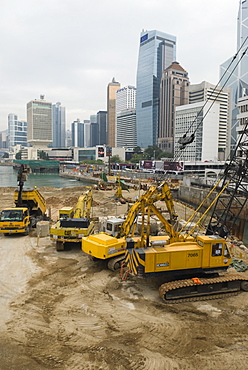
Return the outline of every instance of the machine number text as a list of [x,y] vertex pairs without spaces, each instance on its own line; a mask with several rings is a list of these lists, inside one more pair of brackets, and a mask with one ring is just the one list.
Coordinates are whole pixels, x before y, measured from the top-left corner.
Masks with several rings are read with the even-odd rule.
[[188,253],[188,257],[198,257],[198,253]]

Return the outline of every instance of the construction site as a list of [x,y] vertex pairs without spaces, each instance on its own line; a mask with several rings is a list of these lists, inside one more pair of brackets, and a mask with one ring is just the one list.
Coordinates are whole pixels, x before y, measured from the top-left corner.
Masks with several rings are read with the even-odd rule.
[[[247,124],[242,130],[235,150],[218,181],[203,190],[192,186],[187,188],[178,182],[177,187],[166,175],[159,181],[146,181],[145,186],[125,187],[119,176],[113,186],[76,186],[72,188],[26,188],[25,183],[31,168],[26,164],[21,164],[17,177],[18,188],[0,188],[0,210],[1,330],[1,369],[25,370],[54,369],[154,370],[197,369],[247,369],[248,347],[247,313],[248,275],[248,248],[242,241],[246,231],[248,189]],[[192,137],[182,137],[183,148],[192,141]],[[193,207],[183,202],[185,194],[194,203]]]
[[[1,280],[1,369],[31,370],[42,369],[148,369],[165,370],[176,369],[228,369],[247,368],[248,339],[247,332],[247,291],[234,290],[221,295],[213,294],[204,297],[200,296],[174,302],[165,302],[158,293],[158,288],[165,282],[164,277],[140,277],[133,274],[120,277],[120,269],[109,270],[107,259],[93,258],[83,251],[79,242],[66,242],[67,247],[58,252],[55,241],[50,235],[37,233],[37,228],[31,228],[28,235],[20,234],[6,235],[0,234]],[[116,189],[111,190],[93,190],[90,210],[92,219],[98,219],[100,215],[121,217],[130,214],[130,204],[138,204],[134,201],[148,193],[144,190],[134,189],[122,192],[122,196],[130,201],[120,202],[116,197]],[[50,225],[56,225],[57,219],[62,219],[58,212],[69,212],[89,189],[81,186],[71,188],[40,188],[39,191],[45,200],[50,216]],[[226,239],[232,257],[244,263],[248,261],[248,249],[236,238],[230,236]],[[14,188],[0,188],[0,208],[13,207],[13,198]],[[153,188],[156,195],[152,201],[162,215],[169,203],[156,190],[157,186]],[[169,213],[177,214],[179,219],[185,219],[185,205],[175,201]],[[224,276],[236,275],[238,271],[229,266]],[[160,235],[165,233],[156,232],[154,242],[163,239]],[[58,228],[57,234],[65,237],[60,228],[66,225],[64,221]],[[248,280],[248,272],[244,270],[240,273],[244,280]],[[73,218],[68,218],[69,227],[74,227]],[[188,218],[195,211],[191,208],[187,208]],[[23,206],[16,201],[16,206]],[[146,197],[145,204],[149,203]]]

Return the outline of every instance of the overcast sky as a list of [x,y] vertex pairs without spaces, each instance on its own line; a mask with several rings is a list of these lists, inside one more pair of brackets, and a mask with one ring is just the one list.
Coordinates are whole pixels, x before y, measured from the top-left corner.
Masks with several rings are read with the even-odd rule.
[[31,100],[40,98],[40,94],[45,95],[45,100],[54,103],[59,102],[66,107],[66,119],[68,129],[72,121],[89,119],[91,114],[95,114],[100,110],[106,110],[106,97],[107,85],[114,77],[123,87],[127,85],[136,85],[136,78],[140,33],[142,29],[157,30],[176,36],[177,40],[177,60],[188,73],[191,84],[206,81],[215,84],[219,81],[219,65],[236,53],[236,35],[239,0],[85,0],[1,0],[0,13],[0,131],[5,130],[9,113],[17,114],[19,120],[26,120],[26,104]]

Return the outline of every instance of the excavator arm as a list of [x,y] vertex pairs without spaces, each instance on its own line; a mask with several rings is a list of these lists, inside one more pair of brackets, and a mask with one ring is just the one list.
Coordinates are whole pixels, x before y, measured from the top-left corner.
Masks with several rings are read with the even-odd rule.
[[76,205],[74,216],[74,218],[90,218],[90,213],[92,205],[92,190],[88,190],[85,194],[83,194],[80,196]]

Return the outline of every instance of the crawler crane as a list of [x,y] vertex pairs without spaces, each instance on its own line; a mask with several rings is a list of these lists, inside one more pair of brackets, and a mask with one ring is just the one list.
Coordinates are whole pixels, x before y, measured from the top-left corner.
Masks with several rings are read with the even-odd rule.
[[169,236],[167,241],[164,245],[159,247],[153,246],[148,237],[146,241],[138,248],[132,243],[128,243],[125,260],[130,271],[135,275],[143,277],[156,276],[162,276],[171,280],[161,285],[159,289],[160,297],[166,302],[176,302],[184,300],[190,300],[211,298],[229,294],[234,294],[241,290],[248,291],[248,278],[240,274],[224,274],[232,260],[226,244],[226,239],[229,233],[235,228],[238,218],[245,212],[244,208],[248,198],[248,122],[245,126],[239,126],[239,139],[235,150],[226,168],[218,186],[218,194],[213,205],[212,214],[205,235],[193,236],[193,230],[188,234],[177,233],[169,224],[167,229]]

